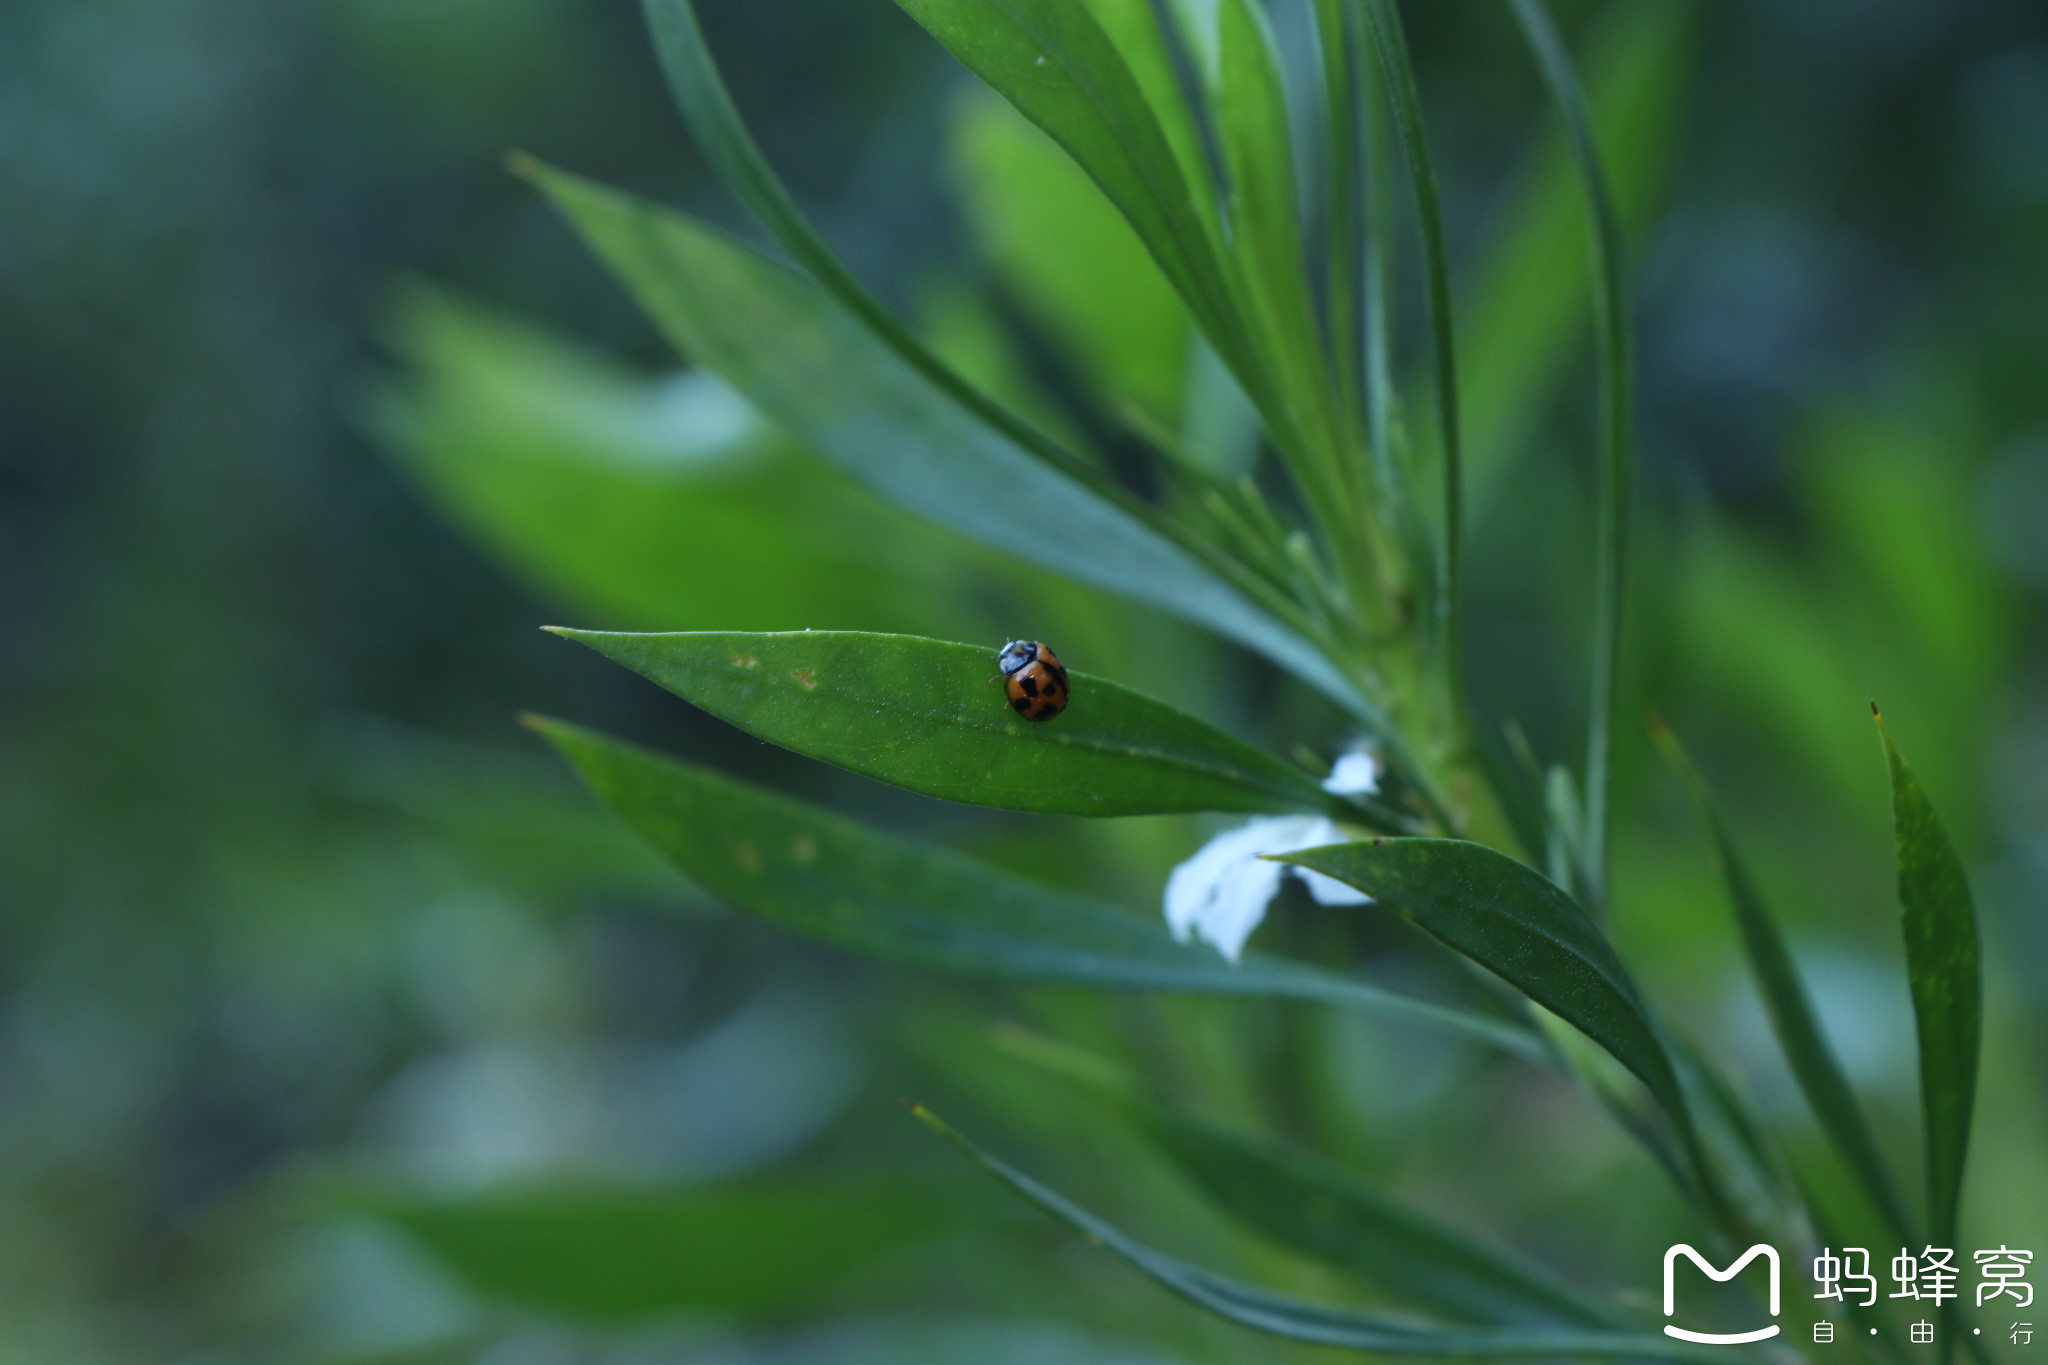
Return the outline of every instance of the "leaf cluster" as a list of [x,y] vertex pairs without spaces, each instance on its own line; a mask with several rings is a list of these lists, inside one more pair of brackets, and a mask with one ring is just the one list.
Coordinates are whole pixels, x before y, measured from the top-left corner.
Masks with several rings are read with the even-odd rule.
[[[1223,812],[1320,815],[1359,837],[1285,859],[1356,889],[1438,942],[1492,991],[1490,1008],[1418,998],[1303,961],[1254,954],[1232,965],[1125,911],[557,721],[534,721],[608,807],[721,899],[794,932],[924,970],[1004,981],[1309,1000],[1430,1029],[1569,1076],[1655,1156],[1696,1209],[1707,1241],[1731,1247],[1810,1236],[1808,1203],[1733,1089],[1644,995],[1608,934],[1607,830],[1629,530],[1631,345],[1620,213],[1572,60],[1540,0],[1507,3],[1559,112],[1585,211],[1602,405],[1588,748],[1582,770],[1547,773],[1548,817],[1516,825],[1477,754],[1459,664],[1466,432],[1446,233],[1419,94],[1395,0],[1317,0],[1316,121],[1326,163],[1306,180],[1280,47],[1256,0],[899,0],[905,11],[1059,149],[1122,223],[1184,321],[1202,384],[1239,400],[1257,433],[1251,461],[1227,473],[1149,397],[1124,414],[1166,493],[1141,492],[1090,439],[993,397],[895,314],[841,261],[772,171],[727,92],[688,0],[646,0],[669,87],[708,158],[787,259],[678,213],[523,158],[515,164],[562,210],[670,340],[780,433],[886,504],[1019,561],[1166,613],[1249,650],[1350,715],[1387,768],[1378,794],[1332,796],[1311,771],[1111,679],[1076,670],[1071,708],[1052,726],[1024,723],[990,686],[989,647],[862,631],[562,632],[763,741],[917,794],[1004,810],[1087,817]],[[1300,1341],[1391,1354],[1693,1358],[1699,1352],[1398,1200],[1336,1164],[1173,1111],[1085,1060],[1026,1046],[1027,1060],[1079,1075],[1226,1213],[1266,1237],[1429,1308],[1420,1319],[1303,1301],[1201,1269],[1143,1244],[920,1111],[919,1116],[998,1180],[1183,1298],[1245,1327]],[[1783,937],[1697,778],[1665,737],[1701,801],[1748,958],[1795,1076],[1845,1166],[1892,1229],[1953,1240],[1981,1032],[1975,922],[1959,861],[1912,772],[1886,738],[1908,959],[1920,1037],[1928,1170],[1926,1223],[1913,1222],[1815,1016]],[[1427,445],[1409,432],[1389,356],[1404,180],[1430,343]]]

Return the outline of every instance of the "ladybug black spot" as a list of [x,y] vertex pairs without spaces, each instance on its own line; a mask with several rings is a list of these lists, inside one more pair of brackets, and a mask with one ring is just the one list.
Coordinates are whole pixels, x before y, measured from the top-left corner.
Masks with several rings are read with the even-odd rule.
[[1031,722],[1041,722],[1059,715],[1066,707],[1070,692],[1070,682],[1066,670],[1056,655],[1041,643],[1028,641],[1010,641],[997,656],[998,670],[1012,709]]

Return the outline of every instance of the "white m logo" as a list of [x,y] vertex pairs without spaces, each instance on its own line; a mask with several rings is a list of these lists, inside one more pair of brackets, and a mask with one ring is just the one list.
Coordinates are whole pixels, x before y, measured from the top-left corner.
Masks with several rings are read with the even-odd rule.
[[[1733,1278],[1760,1255],[1768,1260],[1770,1271],[1769,1304],[1771,1316],[1776,1317],[1780,1311],[1780,1258],[1775,1248],[1766,1244],[1757,1244],[1748,1249],[1727,1270],[1717,1270],[1689,1245],[1679,1244],[1668,1248],[1663,1260],[1663,1306],[1667,1318],[1675,1313],[1675,1263],[1682,1253],[1707,1276],[1717,1282],[1725,1282]],[[1666,1324],[1663,1330],[1667,1336],[1692,1342],[1710,1344],[1739,1344],[1760,1341],[1777,1335],[1781,1329],[1776,1324],[1752,1332],[1728,1334],[1697,1333]]]

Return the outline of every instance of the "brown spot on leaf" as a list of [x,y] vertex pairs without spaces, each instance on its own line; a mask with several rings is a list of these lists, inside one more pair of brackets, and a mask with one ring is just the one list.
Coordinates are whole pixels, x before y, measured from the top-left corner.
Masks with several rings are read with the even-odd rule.
[[732,662],[736,667],[744,669],[752,669],[758,667],[759,661],[757,657],[748,653],[738,653],[732,656]]
[[808,835],[799,836],[792,842],[791,849],[792,855],[798,863],[807,865],[815,860],[818,851],[816,841]]
[[758,873],[762,867],[762,860],[757,850],[750,843],[742,842],[735,845],[734,850],[735,861],[741,869],[749,873]]
[[817,682],[815,670],[805,668],[794,670],[791,675],[801,689],[808,691],[815,689]]

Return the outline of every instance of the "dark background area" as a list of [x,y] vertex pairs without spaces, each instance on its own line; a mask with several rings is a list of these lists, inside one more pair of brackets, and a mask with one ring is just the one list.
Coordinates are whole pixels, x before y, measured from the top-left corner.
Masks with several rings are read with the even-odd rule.
[[[0,13],[0,1015],[0,1358],[51,1362],[377,1358],[444,1339],[500,1341],[504,1360],[613,1359],[531,1328],[447,1326],[441,1299],[388,1287],[399,1260],[279,1212],[279,1186],[341,1157],[386,1159],[413,1172],[590,1166],[687,1174],[752,1168],[793,1150],[921,1150],[886,1101],[895,1002],[929,990],[735,922],[658,908],[689,897],[596,816],[514,725],[520,710],[559,713],[827,793],[844,790],[690,715],[632,677],[535,629],[569,610],[472,547],[363,428],[362,393],[395,363],[382,343],[394,289],[421,276],[527,315],[639,365],[671,364],[623,294],[502,159],[514,147],[738,226],[661,91],[635,7],[624,0],[16,0]],[[2048,13],[2038,2],[1748,1],[1698,6],[1674,77],[1677,124],[1657,203],[1637,232],[1646,514],[1635,674],[1641,701],[1683,719],[1815,935],[1885,919],[1881,773],[1859,709],[1879,690],[1978,869],[2010,1034],[1994,1053],[1983,1186],[2011,1177],[2019,1207],[2048,1207],[2026,1133],[2041,1131],[2048,664],[2040,631],[2048,548]],[[933,259],[974,274],[944,156],[946,111],[965,76],[884,0],[702,1],[709,35],[769,153],[857,270],[903,301]],[[1520,713],[1547,758],[1575,746],[1587,402],[1546,403],[1476,540],[1475,690],[1488,710]],[[690,1139],[520,1138],[473,1115],[573,1109],[532,1094],[745,1021],[748,1002],[797,994],[825,1002],[740,1070],[787,1075],[757,1106],[788,1121]],[[1411,22],[1461,262],[1480,258],[1533,161],[1540,93],[1502,7],[1412,6]],[[1636,760],[1621,878],[1656,892],[1697,877],[1677,796]],[[1686,955],[1727,936],[1703,884],[1663,923],[1623,926],[1660,974],[1713,1004]],[[504,824],[474,800],[477,748],[489,745]],[[420,752],[469,774],[434,803]],[[1848,1020],[1864,978],[1854,955],[1836,961]],[[1578,2],[1558,7],[1575,39],[1608,17]],[[1898,1082],[1877,1023],[1868,1075]],[[406,755],[403,800],[384,786],[386,751]]]

